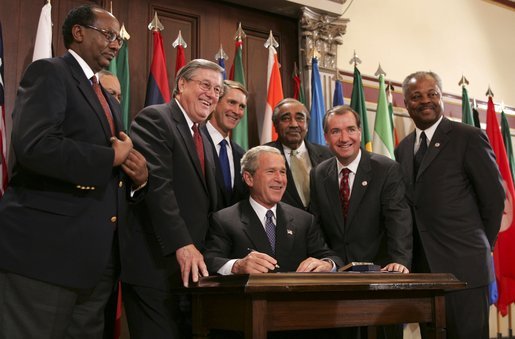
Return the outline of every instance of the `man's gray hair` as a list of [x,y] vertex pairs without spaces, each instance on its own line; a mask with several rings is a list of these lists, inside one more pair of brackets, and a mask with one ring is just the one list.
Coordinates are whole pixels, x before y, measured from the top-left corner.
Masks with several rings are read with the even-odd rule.
[[[208,69],[216,71],[223,75],[224,70],[221,66],[211,61],[203,59],[194,59],[189,62],[178,71],[175,82],[175,87],[173,91],[173,97],[180,93],[179,92],[178,84],[180,79],[183,78],[187,80],[191,80],[197,69]],[[220,86],[223,90],[223,82],[221,81]]]
[[443,91],[442,85],[442,81],[439,75],[431,71],[417,71],[407,76],[404,80],[402,84],[403,97],[404,95],[405,99],[409,90],[409,84],[412,79],[414,79],[418,80],[426,77],[430,77],[434,79],[440,91]]
[[306,115],[306,120],[310,120],[310,113],[307,109],[305,105],[301,102],[293,98],[285,98],[279,102],[275,107],[273,111],[272,118],[274,125],[278,123],[279,121],[279,113],[280,109],[283,105],[292,103],[293,104],[299,104],[303,106],[304,110],[303,110]]
[[268,146],[260,145],[262,146],[257,146],[250,149],[245,153],[240,162],[241,166],[241,174],[247,172],[253,175],[256,171],[259,165],[259,155],[263,153],[271,153],[281,155],[281,152],[276,148]]

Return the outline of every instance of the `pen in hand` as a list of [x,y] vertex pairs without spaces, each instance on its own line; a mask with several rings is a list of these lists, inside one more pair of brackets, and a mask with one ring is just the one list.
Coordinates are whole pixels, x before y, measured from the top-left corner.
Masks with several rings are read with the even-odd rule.
[[[257,251],[251,248],[247,248],[247,250],[249,253],[253,252],[257,252]],[[275,269],[279,269],[281,267],[277,264],[275,264]]]

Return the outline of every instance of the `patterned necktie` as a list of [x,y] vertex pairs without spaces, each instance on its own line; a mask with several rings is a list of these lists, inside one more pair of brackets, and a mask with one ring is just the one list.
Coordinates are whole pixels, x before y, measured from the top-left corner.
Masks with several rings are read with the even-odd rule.
[[340,191],[340,199],[342,210],[343,216],[346,223],[350,198],[349,174],[351,172],[348,168],[344,168],[341,172],[342,174],[342,178],[340,182],[339,193]]
[[299,151],[293,149],[290,154],[290,167],[296,188],[302,201],[304,206],[307,207],[310,201],[309,188],[309,177],[307,168],[306,164],[304,160],[300,155]]
[[103,109],[109,125],[111,133],[111,135],[115,136],[115,128],[113,118],[108,104],[102,92],[99,84],[98,83],[97,78],[94,74],[94,76],[90,78],[90,79],[92,83],[92,87],[96,95],[100,102]]
[[193,133],[193,139],[194,141],[197,154],[200,161],[202,172],[204,176],[205,174],[205,166],[204,151],[202,138],[197,123],[194,123],[192,127]]
[[427,150],[427,138],[424,132],[423,131],[420,135],[420,145],[414,157],[414,173],[415,177],[416,177],[421,164],[424,156]]
[[224,139],[218,144],[220,145],[219,160],[221,168],[224,181],[224,183],[226,191],[231,192],[232,190],[232,182],[231,177],[229,160],[227,150],[227,145],[228,143],[226,139]]
[[267,235],[273,252],[275,253],[275,244],[276,238],[275,225],[273,222],[273,215],[274,217],[273,211],[269,210],[266,212],[265,231]]

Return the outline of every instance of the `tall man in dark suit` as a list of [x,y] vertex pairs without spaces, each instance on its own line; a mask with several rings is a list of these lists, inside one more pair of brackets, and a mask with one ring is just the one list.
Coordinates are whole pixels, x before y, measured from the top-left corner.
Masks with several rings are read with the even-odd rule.
[[230,206],[248,196],[248,191],[242,180],[240,168],[240,161],[245,151],[236,143],[232,141],[229,137],[230,132],[235,128],[245,113],[248,93],[244,86],[238,82],[229,80],[224,80],[224,90],[214,111],[207,122],[201,128],[207,136],[215,156],[216,170],[216,178],[219,195],[218,203],[220,208],[224,208]]
[[[447,338],[488,338],[489,333],[488,304],[488,284],[495,278],[491,260],[491,253],[500,227],[505,197],[494,155],[486,136],[480,129],[446,119],[443,115],[442,86],[439,76],[431,72],[419,72],[409,75],[403,82],[404,103],[417,129],[399,144],[395,154],[403,169],[407,186],[407,198],[412,210],[414,222],[414,247],[413,272],[449,272],[468,284],[464,290],[447,294],[446,298]],[[422,326],[423,336],[426,329]]]
[[188,301],[184,294],[171,293],[171,289],[181,286],[188,286],[190,280],[197,281],[200,276],[207,276],[208,272],[201,253],[209,224],[208,215],[217,207],[216,196],[215,165],[208,138],[199,131],[198,124],[204,121],[214,109],[223,90],[222,68],[209,60],[197,59],[191,61],[177,73],[174,97],[169,103],[146,107],[136,117],[131,127],[131,134],[136,149],[140,150],[147,159],[150,171],[148,189],[144,204],[135,211],[135,224],[122,240],[122,277],[124,298],[131,338],[191,338],[191,324],[187,323],[192,311],[187,309]]
[[242,176],[250,191],[250,197],[230,207],[213,214],[205,252],[206,262],[210,273],[223,275],[249,273],[286,272],[290,271],[305,272],[318,272],[331,271],[343,263],[327,246],[313,215],[284,203],[280,202],[286,188],[286,170],[284,158],[277,149],[267,146],[258,146],[249,150],[242,159]]
[[[117,230],[124,227],[127,198],[136,188],[146,182],[147,172],[144,158],[133,150],[130,138],[122,132],[119,107],[111,96],[98,86],[97,73],[114,58],[123,41],[118,34],[120,26],[116,18],[102,8],[86,5],[69,11],[62,28],[64,42],[69,51],[62,57],[40,60],[29,65],[20,84],[13,114],[12,146],[17,159],[14,168],[13,176],[0,205],[0,338],[102,338],[103,324],[103,310],[118,275],[117,244],[116,238]],[[126,180],[122,172],[126,173],[131,180]]]
[[[360,148],[361,140],[361,129],[359,116],[350,106],[337,106],[327,112],[324,118],[324,127],[325,139],[335,157],[320,163],[311,173],[311,210],[320,220],[323,231],[330,247],[347,263],[354,261],[373,262],[382,266],[382,270],[395,272],[408,273],[412,256],[412,223],[409,208],[405,198],[405,191],[400,168],[396,162],[384,156],[368,152]],[[402,326],[386,326],[380,328],[380,338],[402,338]],[[347,329],[346,338],[358,337],[358,329]]]
[[287,186],[282,201],[298,208],[307,209],[310,201],[309,182],[309,171],[321,162],[333,156],[327,147],[321,145],[313,144],[305,140],[308,129],[310,116],[306,107],[300,102],[292,98],[285,98],[276,105],[273,112],[272,118],[275,129],[278,135],[278,140],[266,144],[280,150],[285,158],[287,167]]

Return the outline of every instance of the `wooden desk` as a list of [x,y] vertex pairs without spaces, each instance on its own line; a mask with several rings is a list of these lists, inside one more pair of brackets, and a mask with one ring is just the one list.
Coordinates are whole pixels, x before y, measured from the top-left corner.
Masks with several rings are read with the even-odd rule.
[[233,330],[242,331],[247,339],[266,339],[268,331],[378,325],[402,323],[427,322],[434,329],[431,338],[445,339],[445,307],[444,294],[446,290],[463,288],[466,284],[459,281],[451,274],[399,274],[377,273],[279,273],[224,276],[216,276],[201,278],[198,284],[188,289],[193,297],[193,328],[194,338],[207,338],[209,329]]

